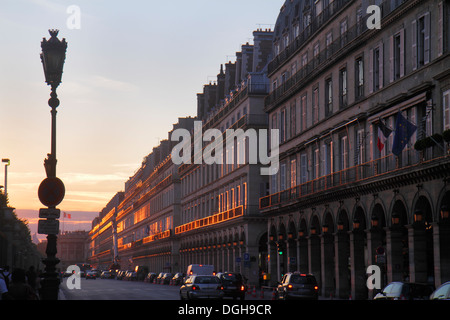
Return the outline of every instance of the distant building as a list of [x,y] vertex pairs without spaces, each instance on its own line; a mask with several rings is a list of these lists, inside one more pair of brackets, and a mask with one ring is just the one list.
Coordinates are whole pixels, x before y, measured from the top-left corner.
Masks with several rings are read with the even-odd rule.
[[88,258],[87,242],[88,238],[88,231],[70,231],[58,235],[57,248],[57,258],[61,261],[57,266],[61,271],[65,271],[68,266],[87,262]]

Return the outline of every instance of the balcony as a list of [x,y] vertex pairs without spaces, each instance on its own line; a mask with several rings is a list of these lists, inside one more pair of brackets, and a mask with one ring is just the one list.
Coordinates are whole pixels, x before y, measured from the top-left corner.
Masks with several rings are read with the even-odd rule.
[[395,185],[414,183],[413,179],[420,179],[425,180],[433,177],[433,175],[448,171],[450,166],[450,154],[443,155],[442,151],[435,152],[434,157],[430,152],[420,153],[413,149],[408,149],[403,151],[400,157],[395,157],[393,154],[339,171],[318,178],[282,191],[260,198],[259,208],[264,212],[286,205],[297,204],[305,204],[312,203],[314,198],[318,201],[322,201],[329,202],[334,200],[329,196],[334,191],[339,198],[367,192],[372,192]]
[[214,225],[220,223],[243,216],[243,206],[238,206],[238,207],[219,213],[200,219],[184,224],[175,228],[175,234],[179,234],[194,230],[197,230],[206,227]]

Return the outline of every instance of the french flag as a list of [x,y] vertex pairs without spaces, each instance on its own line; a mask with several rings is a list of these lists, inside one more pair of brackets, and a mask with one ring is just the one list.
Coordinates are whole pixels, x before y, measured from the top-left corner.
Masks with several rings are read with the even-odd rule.
[[390,130],[380,119],[378,126],[378,137],[377,146],[380,152],[382,151],[386,143],[386,141],[392,132],[391,128]]

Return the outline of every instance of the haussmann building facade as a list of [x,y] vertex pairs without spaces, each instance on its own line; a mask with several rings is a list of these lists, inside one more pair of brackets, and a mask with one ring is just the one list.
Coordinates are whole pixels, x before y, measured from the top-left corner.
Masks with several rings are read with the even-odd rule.
[[[260,199],[260,213],[267,218],[269,264],[268,271],[275,282],[286,272],[295,270],[316,275],[322,295],[342,298],[365,299],[374,294],[366,286],[368,265],[376,265],[381,269],[383,286],[392,281],[428,282],[437,286],[450,279],[450,264],[448,207],[450,203],[448,130],[450,125],[449,102],[450,77],[449,32],[450,1],[327,1],[289,0],[282,6],[274,31],[274,58],[267,67],[272,89],[266,99],[265,109],[269,116],[269,127],[280,129],[280,169],[270,180],[270,194]],[[372,14],[366,14],[369,4],[377,4],[381,10],[381,29],[368,28],[367,20]],[[281,246],[287,254],[276,254]]]
[[[143,161],[142,165],[126,183],[124,192],[108,205],[94,222],[90,235],[91,261],[104,267],[117,260],[125,271],[143,265],[153,272],[185,272],[188,265],[194,263],[213,264],[217,271],[234,271],[243,273],[251,285],[265,284],[273,286],[290,270],[314,274],[319,283],[321,295],[343,298],[366,299],[374,295],[367,287],[367,268],[372,265],[380,267],[383,286],[392,281],[430,282],[436,286],[450,279],[450,228],[448,213],[450,202],[450,160],[449,156],[450,116],[450,1],[417,1],[287,0],[281,9],[274,30],[255,30],[253,44],[244,44],[235,61],[221,66],[215,82],[207,84],[199,94],[196,117],[181,118],[168,135]],[[172,141],[172,134],[181,127],[194,136],[196,130],[217,129],[225,140],[228,129],[246,131],[277,128],[279,135],[279,167],[270,175],[261,175],[262,163],[252,164],[248,161],[253,145],[249,137],[234,140],[230,148],[223,148],[222,164],[197,163],[194,152],[190,163],[174,164],[171,151],[180,142]],[[366,9],[370,4],[380,7],[381,29],[368,27],[367,20],[373,17]],[[203,153],[211,144],[204,140],[200,147]],[[236,161],[244,154],[245,162]]]

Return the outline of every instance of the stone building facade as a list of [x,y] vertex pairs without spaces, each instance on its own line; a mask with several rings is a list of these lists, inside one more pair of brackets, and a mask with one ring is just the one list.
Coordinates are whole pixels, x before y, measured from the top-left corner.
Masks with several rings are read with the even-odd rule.
[[[280,129],[280,171],[270,178],[270,194],[260,200],[260,211],[268,220],[267,230],[269,235],[268,250],[270,257],[268,272],[280,278],[283,273],[296,270],[315,274],[323,296],[364,299],[374,294],[366,286],[368,265],[380,266],[383,285],[395,280],[408,280],[414,282],[429,282],[438,285],[450,279],[450,250],[444,245],[449,239],[447,207],[450,203],[448,143],[438,137],[449,128],[448,96],[450,68],[448,20],[450,7],[449,1],[311,1],[285,1],[275,27],[274,58],[269,65],[269,76],[272,84],[270,93],[266,99],[266,110],[269,115],[269,127]],[[377,4],[381,9],[381,29],[369,29],[366,22],[371,15],[366,13],[368,4]],[[402,116],[416,129],[400,137]],[[414,148],[431,135],[438,141],[420,151]],[[385,142],[379,128],[390,128],[391,133]],[[405,147],[395,156],[392,146],[402,142]],[[276,254],[279,246],[285,247],[287,255]]]

